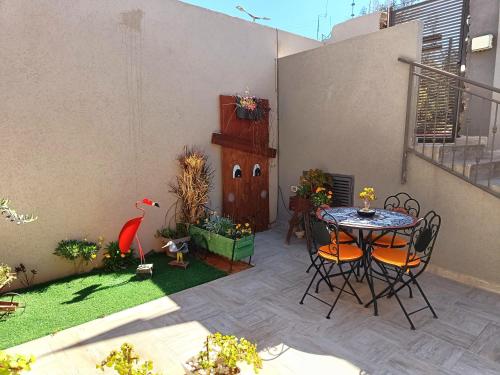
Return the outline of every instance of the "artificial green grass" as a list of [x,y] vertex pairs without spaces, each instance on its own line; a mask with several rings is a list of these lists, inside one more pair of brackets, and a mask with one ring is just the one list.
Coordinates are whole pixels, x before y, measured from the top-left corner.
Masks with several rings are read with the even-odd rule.
[[154,263],[154,276],[150,279],[140,279],[135,276],[135,266],[125,270],[107,273],[100,270],[95,270],[87,274],[72,276],[52,282],[38,285],[25,291],[21,292],[27,303],[27,308],[23,314],[0,321],[0,349],[4,349],[77,325],[183,290],[225,276],[226,273],[195,259],[190,259],[189,267],[185,270],[167,265],[168,259],[164,254],[155,254],[147,258],[148,262]]

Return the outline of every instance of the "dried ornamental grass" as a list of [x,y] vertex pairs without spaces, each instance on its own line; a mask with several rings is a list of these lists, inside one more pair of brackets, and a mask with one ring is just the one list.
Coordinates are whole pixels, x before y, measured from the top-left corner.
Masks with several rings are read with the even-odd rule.
[[185,147],[184,152],[177,159],[181,170],[179,175],[177,176],[175,184],[170,184],[170,192],[174,193],[180,201],[181,205],[181,219],[185,222],[191,224],[195,223],[204,213],[204,207],[207,203],[209,199],[209,194],[213,187],[212,183],[213,177],[213,170],[209,164],[207,155],[197,148],[189,148]]

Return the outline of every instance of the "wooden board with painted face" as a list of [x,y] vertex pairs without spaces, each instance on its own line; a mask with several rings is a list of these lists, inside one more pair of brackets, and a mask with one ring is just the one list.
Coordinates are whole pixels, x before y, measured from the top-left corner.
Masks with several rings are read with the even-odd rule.
[[[222,144],[222,170],[223,192],[223,214],[228,216],[238,223],[253,222],[256,231],[268,230],[269,222],[269,159],[268,155],[275,155],[276,150],[269,148],[269,122],[268,111],[265,111],[264,116],[258,121],[239,119],[236,115],[236,101],[234,96],[220,96],[221,132],[217,137],[213,137],[213,143]],[[263,100],[263,106],[268,109],[268,100]],[[237,138],[238,142],[234,142]]]

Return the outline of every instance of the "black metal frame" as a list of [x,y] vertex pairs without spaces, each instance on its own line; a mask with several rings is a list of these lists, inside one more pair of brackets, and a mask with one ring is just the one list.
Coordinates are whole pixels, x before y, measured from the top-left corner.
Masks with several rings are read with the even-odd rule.
[[[420,205],[418,201],[407,193],[405,192],[400,192],[398,193],[387,197],[384,202],[384,209],[389,210],[395,211],[400,210],[409,215],[413,216],[417,218],[420,214]],[[404,247],[404,245],[398,246],[394,244],[397,235],[402,236],[408,237],[408,241],[412,233],[412,229],[402,229],[404,230],[388,231],[383,231],[379,234],[371,239],[371,243],[377,246],[382,247]],[[386,235],[389,235],[392,234],[392,239],[390,244],[386,245],[382,243],[377,243],[377,240]]]
[[[370,274],[373,278],[373,262],[379,267],[382,272],[381,274],[388,286],[374,297],[374,298],[364,306],[369,307],[372,303],[377,304],[377,300],[383,297],[391,298],[395,297],[409,323],[412,330],[416,330],[410,316],[427,308],[431,310],[434,318],[438,318],[436,313],[420,285],[417,280],[418,276],[424,272],[430,261],[434,247],[441,225],[441,217],[434,211],[430,211],[423,218],[419,220],[418,224],[413,228],[409,245],[406,249],[406,260],[404,266],[397,266],[375,259],[377,258],[371,257],[372,262],[369,264]],[[415,285],[419,291],[427,306],[408,312],[398,294],[401,289],[411,286],[410,284]],[[411,262],[417,259],[420,259],[420,264],[412,267]],[[404,251],[401,248],[394,251]],[[412,297],[410,288],[410,298]]]
[[[341,245],[338,240],[339,227],[334,217],[330,223],[322,222],[314,216],[309,218],[309,232],[310,233],[314,251],[308,251],[312,262],[310,269],[313,266],[316,270],[299,304],[304,304],[304,298],[308,295],[331,307],[326,317],[329,320],[332,313],[342,293],[346,293],[355,297],[360,305],[362,302],[349,280],[352,274],[354,274],[358,263],[362,260],[363,255],[358,259],[350,261],[341,261],[339,257]],[[340,289],[332,305],[315,295],[309,292],[319,274],[320,278],[316,284],[315,291],[316,295],[319,291],[320,282],[324,281],[333,292],[335,288]],[[324,239],[328,238],[328,244],[323,245],[336,248],[331,254],[336,254],[336,259],[332,260],[321,256],[319,250],[322,245],[319,243],[320,239],[320,234]],[[340,288],[332,284],[331,279],[342,275],[344,282]],[[332,273],[335,265],[337,265],[340,272]],[[342,267],[348,264],[350,269],[346,270]],[[334,234],[336,240],[331,242],[332,234]],[[347,285],[351,291],[346,290]],[[319,231],[323,228],[322,233]],[[320,263],[316,263],[319,259]]]

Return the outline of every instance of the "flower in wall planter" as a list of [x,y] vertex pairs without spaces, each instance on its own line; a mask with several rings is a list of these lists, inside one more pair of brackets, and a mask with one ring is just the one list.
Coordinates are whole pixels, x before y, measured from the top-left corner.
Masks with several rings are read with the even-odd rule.
[[262,100],[254,96],[249,96],[246,92],[245,96],[236,96],[236,114],[239,119],[245,119],[255,121],[260,121],[263,117],[266,109],[264,108]]

